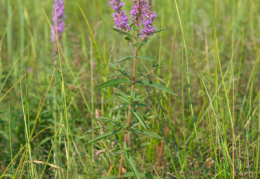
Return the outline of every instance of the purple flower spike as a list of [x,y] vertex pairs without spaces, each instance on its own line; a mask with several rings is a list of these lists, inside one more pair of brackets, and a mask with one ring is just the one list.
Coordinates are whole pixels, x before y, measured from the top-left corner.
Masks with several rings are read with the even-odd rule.
[[124,5],[124,3],[119,0],[111,0],[110,3],[110,4],[115,11],[115,13],[113,15],[115,23],[114,27],[116,28],[117,26],[119,29],[120,30],[128,30],[126,31],[130,30],[129,24],[128,20],[129,22],[127,15],[126,16],[126,11],[122,11],[122,9]]
[[149,0],[149,3],[147,11],[144,13],[143,17],[143,21],[144,27],[141,31],[142,35],[140,36],[144,39],[148,36],[152,36],[155,31],[155,29],[152,25],[152,23],[154,20],[154,19],[157,15],[152,10],[152,4],[151,0]]
[[52,31],[51,41],[52,43],[56,42],[56,34],[59,39],[64,31],[65,24],[64,21],[65,15],[64,0],[54,0],[54,2],[52,16],[53,23],[52,27]]
[[132,9],[130,13],[131,14],[132,22],[138,26],[138,28],[141,24],[142,19],[143,20],[145,12],[147,11],[147,0],[132,0],[133,4]]

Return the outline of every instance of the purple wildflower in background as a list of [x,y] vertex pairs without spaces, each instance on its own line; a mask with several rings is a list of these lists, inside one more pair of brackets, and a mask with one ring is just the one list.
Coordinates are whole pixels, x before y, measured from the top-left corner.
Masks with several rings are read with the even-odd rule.
[[153,0],[149,0],[149,3],[147,11],[146,10],[143,16],[143,21],[144,27],[141,31],[142,35],[140,36],[144,39],[148,36],[152,36],[155,31],[155,29],[152,25],[152,23],[154,20],[154,19],[157,15],[152,10],[152,3],[151,1]]
[[54,0],[54,2],[52,16],[53,23],[52,27],[52,31],[51,41],[52,43],[56,42],[56,34],[59,39],[64,31],[65,24],[64,21],[65,15],[64,0]]
[[130,30],[128,16],[127,18],[126,12],[124,9],[122,12],[122,8],[124,5],[124,3],[119,0],[111,0],[110,3],[110,4],[115,11],[115,13],[113,15],[115,23],[114,27],[116,28],[117,26],[119,29],[120,30]]
[[132,0],[133,4],[132,9],[130,13],[131,14],[132,22],[138,26],[142,25],[141,24],[141,20],[142,21],[144,17],[143,17],[145,13],[147,10],[147,0]]

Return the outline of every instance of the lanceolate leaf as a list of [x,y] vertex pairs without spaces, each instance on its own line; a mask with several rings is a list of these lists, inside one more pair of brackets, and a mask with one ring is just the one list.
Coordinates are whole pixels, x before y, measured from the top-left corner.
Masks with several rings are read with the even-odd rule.
[[149,56],[138,56],[138,58],[139,58],[151,61],[157,61],[155,59]]
[[[154,179],[161,179],[160,177],[156,177],[150,174],[146,173],[147,174],[142,173],[138,173],[138,174],[141,178]],[[120,177],[123,178],[135,177],[135,174],[132,172],[128,172],[124,174]],[[101,177],[100,179],[119,179],[119,177],[117,176],[109,176],[105,177]]]
[[108,176],[104,177],[100,177],[100,179],[119,179],[119,177],[117,176]]
[[165,84],[167,83],[162,79],[156,75],[152,74],[151,75],[161,82]]
[[[160,177],[156,177],[150,174],[146,173],[147,174],[141,173],[139,173],[139,175],[141,178],[154,179],[162,179]],[[134,177],[135,176],[133,172],[128,172],[123,175],[121,176],[124,177]]]
[[128,57],[124,57],[117,61],[117,63],[118,63],[128,60],[132,58],[134,58],[134,56],[126,56]]
[[131,105],[131,104],[130,100],[123,97],[122,96],[118,96],[118,99],[123,102],[129,105]]
[[138,84],[152,87],[163,91],[174,95],[177,96],[176,94],[171,91],[171,90],[160,84],[150,81],[139,81],[135,83]]
[[134,103],[133,106],[145,107],[149,106],[147,104],[139,103]]
[[109,74],[107,77],[109,78],[120,75],[122,73],[119,72],[117,73]]
[[125,104],[117,106],[116,106],[112,109],[113,111],[120,110],[124,109],[129,107],[130,103],[129,104]]
[[117,29],[113,28],[112,27],[113,30],[121,34],[126,35],[130,37],[133,37],[134,39],[134,36],[130,34]]
[[105,138],[112,136],[118,133],[125,132],[123,131],[118,130],[118,131],[107,132],[103,134],[88,142],[88,144],[90,144],[97,141],[102,139]]
[[165,27],[164,29],[159,29],[154,31],[156,32],[153,33],[158,33],[165,30]]
[[106,101],[105,104],[107,104],[113,100],[116,96],[114,95]]
[[134,116],[143,126],[147,131],[148,128],[145,122],[144,121],[144,120],[141,114],[137,111],[131,110]]
[[124,39],[130,42],[131,42],[131,38],[127,37],[124,38]]
[[164,140],[164,138],[160,136],[155,133],[141,130],[131,130],[132,132],[144,135],[157,139],[162,140]]
[[124,78],[118,78],[120,79],[116,79],[110,80],[96,87],[96,89],[99,89],[115,85],[123,83],[129,83],[130,81]]
[[136,178],[137,179],[141,179],[141,177],[140,177],[135,165],[133,160],[131,156],[130,157],[129,153],[124,153],[123,155],[126,160],[128,163]]
[[109,63],[110,66],[114,69],[116,69],[116,67],[113,63]]
[[115,95],[123,97],[128,101],[130,101],[129,98],[129,96],[122,92],[118,92],[116,93],[115,94]]
[[115,93],[115,95],[126,103],[132,104],[131,103],[131,102],[128,96],[125,94],[121,92],[117,92],[119,93]]

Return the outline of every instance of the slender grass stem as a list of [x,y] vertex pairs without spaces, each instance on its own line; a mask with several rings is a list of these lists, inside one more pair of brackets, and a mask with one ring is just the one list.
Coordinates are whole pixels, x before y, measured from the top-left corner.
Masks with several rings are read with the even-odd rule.
[[[11,126],[11,116],[10,112],[11,110],[11,106],[9,102],[9,140],[10,154],[11,161],[13,158],[12,143],[12,139]],[[12,175],[14,171],[14,166],[12,163]]]

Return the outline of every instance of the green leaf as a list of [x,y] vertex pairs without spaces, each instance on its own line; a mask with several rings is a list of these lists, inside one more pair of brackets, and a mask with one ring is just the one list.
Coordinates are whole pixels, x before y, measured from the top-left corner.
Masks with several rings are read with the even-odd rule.
[[106,158],[105,156],[104,158],[104,154],[101,154],[100,156],[103,160],[105,162],[102,162],[106,164],[106,167],[109,167],[109,164]]
[[132,47],[140,47],[141,45],[141,43],[137,43],[132,45],[134,46]]
[[124,39],[130,42],[131,42],[131,38],[127,37],[124,38]]
[[151,119],[159,116],[157,115],[152,115],[154,116],[150,116],[147,118]]
[[53,138],[55,137],[46,137],[48,138],[44,138],[40,143],[37,144],[40,146],[44,144]]
[[[161,179],[160,177],[156,177],[150,174],[146,173],[145,174],[143,173],[138,173],[138,174],[141,178],[152,179]],[[135,174],[132,172],[128,172],[124,174],[120,177],[123,178],[135,177]],[[117,176],[108,176],[104,177],[99,178],[101,179],[119,179],[119,177]]]
[[144,121],[144,120],[141,114],[137,111],[131,110],[134,116],[143,126],[147,131],[148,128],[145,122]]
[[155,32],[153,33],[158,33],[165,30],[166,28],[162,29],[155,30]]
[[110,74],[106,77],[109,78],[120,75],[122,74],[118,72],[119,73]]
[[126,160],[128,163],[136,178],[137,179],[141,179],[141,177],[140,177],[135,165],[133,160],[131,156],[130,157],[129,153],[124,153],[123,155]]
[[162,140],[164,140],[164,138],[160,136],[155,133],[147,131],[139,130],[131,130],[132,132],[144,135],[157,139]]
[[145,100],[140,98],[136,98],[135,97],[134,102],[141,102]]
[[[143,178],[152,179],[160,179],[160,177],[156,177],[150,174],[146,173],[146,174],[143,173],[139,173],[139,176]],[[135,176],[133,172],[128,172],[123,175],[121,176],[124,177],[131,177]]]
[[121,92],[117,92],[119,93],[115,93],[116,96],[125,102],[131,104],[131,102],[128,96],[125,94]]
[[109,63],[110,66],[114,69],[116,69],[116,67],[113,63]]
[[173,92],[169,89],[162,85],[151,81],[139,81],[137,82],[136,83],[136,84],[148,86],[161,90],[168,93],[172,94],[176,96],[179,96]]
[[140,56],[136,57],[139,58],[151,61],[157,61],[155,59],[149,56]]
[[145,107],[149,106],[147,104],[139,103],[134,103],[133,106]]
[[134,58],[134,56],[129,56],[122,58],[115,63],[120,63],[129,59]]
[[116,96],[114,95],[106,101],[105,104],[107,104],[113,100]]
[[116,79],[110,80],[96,87],[96,89],[99,89],[115,85],[123,83],[129,83],[130,81],[124,78],[118,78],[120,79]]
[[128,101],[130,102],[129,97],[129,96],[122,92],[118,92],[113,94],[115,94],[115,95],[123,97]]
[[104,177],[99,178],[101,179],[118,179],[120,177],[116,176],[108,176]]
[[133,37],[134,39],[134,36],[126,32],[122,31],[118,29],[112,28],[113,30],[121,34],[126,35],[130,37]]
[[118,130],[118,131],[107,132],[103,134],[88,142],[88,144],[90,144],[97,141],[102,139],[105,138],[115,135],[115,134],[125,132],[123,131]]
[[129,105],[131,105],[131,101],[128,100],[130,99],[127,99],[121,96],[118,96],[119,100],[120,101],[121,101]]
[[165,84],[167,83],[162,79],[156,75],[152,74],[151,75],[161,82]]
[[[138,93],[138,89],[137,91],[136,89],[132,95],[135,99],[136,98]],[[132,92],[132,91],[131,90],[131,92]]]
[[129,104],[125,104],[117,106],[115,106],[112,110],[114,111],[124,109],[129,107],[130,103]]

